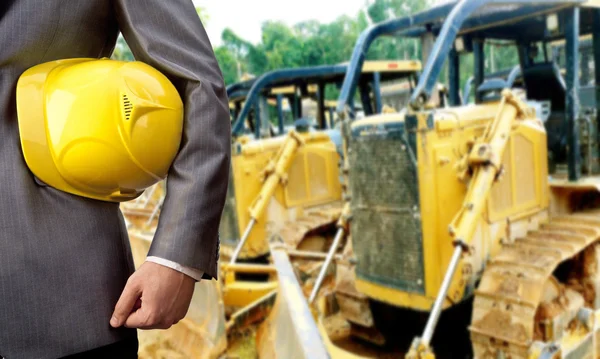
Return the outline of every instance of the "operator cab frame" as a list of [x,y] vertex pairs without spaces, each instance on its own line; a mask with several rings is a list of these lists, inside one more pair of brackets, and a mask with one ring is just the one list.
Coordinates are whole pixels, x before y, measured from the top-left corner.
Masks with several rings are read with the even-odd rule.
[[[236,137],[249,132],[253,133],[255,138],[278,136],[287,133],[284,115],[284,108],[288,107],[294,122],[303,118],[302,99],[312,99],[317,103],[315,123],[311,121],[311,127],[318,130],[326,130],[334,127],[335,103],[326,99],[327,87],[331,86],[335,89],[339,88],[345,76],[348,64],[343,64],[277,70],[266,73],[252,81],[251,85],[244,94],[243,103],[234,113],[236,117],[232,126],[232,135]],[[412,60],[390,61],[366,61],[360,75],[360,104],[351,103],[352,109],[364,111],[365,116],[381,112],[383,107],[381,95],[381,89],[382,83],[391,82],[406,82],[411,89],[415,86],[421,66],[421,62]],[[255,116],[256,113],[265,113],[265,104],[270,104],[276,106],[277,120],[277,128],[270,126],[268,116]],[[268,127],[268,132],[263,131]]]
[[[600,2],[577,0],[552,2],[537,0],[528,1],[466,0],[445,3],[409,17],[391,20],[377,25],[362,34],[355,47],[347,77],[344,82],[338,101],[338,117],[353,119],[344,108],[356,91],[356,78],[357,70],[365,60],[364,54],[375,39],[380,36],[394,36],[423,38],[428,34],[437,38],[443,37],[443,41],[437,41],[432,51],[438,56],[428,58],[411,99],[412,107],[421,109],[431,98],[444,67],[447,62],[448,98],[449,106],[458,106],[467,102],[467,94],[461,94],[460,66],[462,54],[473,54],[474,69],[472,85],[475,90],[475,103],[481,103],[487,95],[490,100],[495,97],[490,95],[508,85],[519,85],[525,89],[528,97],[533,100],[549,101],[552,108],[546,123],[549,134],[551,171],[560,171],[562,163],[566,164],[569,181],[576,181],[582,177],[582,166],[587,174],[600,172],[598,159],[582,159],[580,124],[585,126],[585,137],[591,139],[597,137],[600,116],[597,110],[585,104],[595,103],[599,92],[595,84],[600,82],[600,72],[590,75],[590,70],[585,73],[595,80],[581,89],[579,75],[579,36],[588,36],[595,50],[586,57],[600,63]],[[485,75],[485,41],[500,41],[516,46],[519,56],[518,71],[507,74]],[[556,63],[552,45],[562,39],[569,54],[561,67]],[[582,93],[587,101],[580,106]],[[584,144],[585,151],[589,151],[590,146]],[[447,22],[451,17],[454,24]],[[593,133],[587,135],[590,128]]]

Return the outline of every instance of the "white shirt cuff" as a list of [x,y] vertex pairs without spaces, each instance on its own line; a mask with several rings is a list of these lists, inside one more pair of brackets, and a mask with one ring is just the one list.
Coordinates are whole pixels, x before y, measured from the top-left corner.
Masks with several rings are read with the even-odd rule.
[[200,281],[203,275],[203,272],[194,268],[189,267],[181,265],[175,262],[162,258],[154,256],[147,256],[146,261],[152,262],[157,264],[162,265],[180,272],[196,280],[196,281]]

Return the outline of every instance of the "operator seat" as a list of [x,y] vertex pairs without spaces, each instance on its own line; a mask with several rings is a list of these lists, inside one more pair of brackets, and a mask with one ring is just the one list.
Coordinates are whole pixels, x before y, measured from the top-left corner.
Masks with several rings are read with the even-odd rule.
[[565,119],[566,95],[566,85],[559,68],[555,62],[545,62],[527,67],[523,71],[523,78],[527,92],[527,98],[531,100],[546,101],[551,101],[551,110],[550,115],[545,123],[549,153],[551,157],[551,162],[558,163],[556,162],[564,163],[566,160],[567,134],[567,125]]

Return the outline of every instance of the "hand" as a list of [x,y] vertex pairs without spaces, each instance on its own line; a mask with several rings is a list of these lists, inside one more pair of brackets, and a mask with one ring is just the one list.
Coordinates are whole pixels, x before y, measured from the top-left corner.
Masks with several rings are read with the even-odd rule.
[[195,285],[195,279],[173,269],[151,262],[144,262],[129,278],[116,306],[109,324],[115,328],[124,325],[129,328],[150,329],[167,329],[184,317],[188,311]]

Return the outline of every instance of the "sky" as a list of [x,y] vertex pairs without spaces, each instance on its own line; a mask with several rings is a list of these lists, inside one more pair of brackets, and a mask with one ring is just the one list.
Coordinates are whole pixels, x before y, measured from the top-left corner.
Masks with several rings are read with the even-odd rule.
[[204,8],[209,17],[205,27],[212,44],[216,47],[221,43],[221,32],[228,27],[241,37],[255,44],[261,41],[261,24],[267,20],[276,20],[284,22],[290,26],[306,20],[317,20],[324,23],[330,22],[344,14],[354,16],[364,7],[368,0],[194,0],[195,4]]

